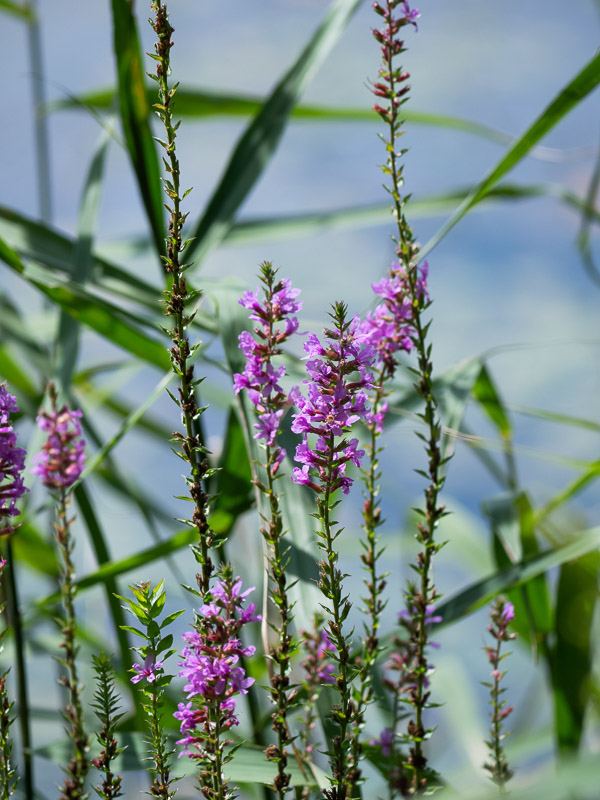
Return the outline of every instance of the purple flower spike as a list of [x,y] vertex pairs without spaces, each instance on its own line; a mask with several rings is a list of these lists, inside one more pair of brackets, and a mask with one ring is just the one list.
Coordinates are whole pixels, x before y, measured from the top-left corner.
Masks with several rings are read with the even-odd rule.
[[48,434],[46,443],[43,447],[42,452],[35,457],[32,472],[41,477],[44,485],[51,489],[69,489],[79,478],[84,469],[85,459],[85,440],[81,439],[81,427],[80,420],[83,413],[79,410],[71,410],[67,404],[59,409],[54,408],[50,411],[42,410],[37,418],[37,422],[40,429]]
[[215,584],[211,591],[210,601],[204,604],[198,612],[198,628],[182,635],[186,645],[183,649],[179,675],[186,680],[184,687],[188,704],[180,703],[174,717],[180,721],[180,730],[183,736],[177,743],[184,745],[183,754],[192,757],[197,754],[190,751],[190,745],[200,744],[206,735],[210,735],[214,712],[219,714],[222,728],[229,728],[239,723],[235,712],[237,695],[245,695],[254,682],[253,678],[247,676],[239,662],[241,657],[251,657],[255,651],[254,646],[243,646],[239,636],[240,629],[247,623],[261,620],[254,604],[246,601],[253,588],[241,592],[242,581],[229,575]]
[[[337,325],[336,330],[325,330],[326,341],[323,345],[315,334],[311,334],[303,347],[308,355],[306,367],[309,378],[303,382],[308,385],[306,396],[297,393],[295,401],[297,409],[291,428],[293,432],[304,434],[302,443],[296,447],[295,461],[304,466],[294,469],[292,480],[296,483],[308,485],[317,492],[324,491],[326,486],[331,491],[341,488],[344,493],[348,492],[353,481],[345,475],[347,462],[360,466],[365,451],[357,449],[358,439],[336,441],[349,431],[354,422],[369,415],[365,389],[371,388],[373,377],[369,370],[375,359],[375,349],[364,338],[359,336],[360,320],[357,316],[349,324],[344,321],[345,307],[338,303],[332,315]],[[309,433],[317,437],[314,443],[309,442]]]
[[136,664],[133,665],[133,669],[137,674],[131,678],[131,682],[135,684],[146,678],[149,683],[153,683],[157,677],[157,671],[162,669],[163,665],[161,661],[155,661],[155,657],[153,653],[149,653],[146,658],[143,666]]
[[22,497],[28,490],[24,485],[21,473],[24,469],[26,452],[23,448],[17,447],[17,439],[10,420],[10,415],[19,411],[15,397],[8,392],[5,384],[0,384],[0,535],[7,535],[15,531],[16,526],[4,523],[4,518],[17,516],[21,513],[16,507],[16,501]]
[[244,330],[239,336],[239,347],[246,359],[244,372],[234,374],[234,389],[237,394],[244,389],[258,414],[258,423],[253,426],[257,429],[254,439],[265,440],[266,448],[274,448],[270,455],[269,469],[274,476],[286,454],[283,448],[277,447],[276,440],[284,410],[292,404],[280,383],[286,373],[286,366],[273,367],[272,357],[281,353],[281,346],[298,328],[298,318],[290,316],[301,309],[302,303],[297,298],[300,290],[292,288],[290,279],[275,280],[276,272],[268,262],[261,266],[261,280],[264,291],[264,300],[259,299],[260,287],[254,292],[246,291],[238,302],[252,313],[248,317],[258,323],[253,334]]

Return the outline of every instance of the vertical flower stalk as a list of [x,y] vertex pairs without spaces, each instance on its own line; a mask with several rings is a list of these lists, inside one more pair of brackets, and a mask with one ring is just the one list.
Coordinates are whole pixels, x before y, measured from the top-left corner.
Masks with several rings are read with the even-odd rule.
[[239,635],[243,626],[261,619],[253,603],[246,604],[246,599],[253,589],[242,591],[242,580],[234,576],[230,565],[223,565],[219,579],[211,589],[208,601],[198,611],[195,628],[183,636],[186,643],[182,653],[180,677],[184,677],[187,682],[184,687],[188,703],[180,703],[175,716],[180,722],[182,753],[197,760],[201,793],[208,800],[229,800],[233,795],[222,770],[232,756],[225,752],[225,746],[230,743],[226,733],[240,722],[235,710],[237,696],[246,694],[255,680],[247,676],[239,660],[254,654],[254,646],[243,646]]
[[[7,688],[8,669],[0,675],[0,800],[6,800],[13,795],[17,785],[17,776],[16,769],[12,760],[12,741],[11,726],[14,721],[12,713],[14,702],[10,701]],[[2,642],[7,632],[3,629],[0,633],[0,654],[4,648]],[[6,560],[0,557],[0,575],[6,565]],[[0,602],[0,615],[4,610],[4,604]]]
[[123,752],[124,748],[119,748],[115,734],[117,725],[123,714],[119,712],[118,696],[115,692],[114,684],[115,676],[110,659],[102,651],[99,656],[93,656],[93,667],[96,677],[97,687],[92,705],[96,715],[102,726],[101,731],[95,735],[101,748],[98,758],[92,760],[93,765],[105,776],[102,783],[94,787],[96,794],[103,800],[112,800],[122,795],[121,787],[122,777],[114,772],[114,761]]
[[[314,749],[318,744],[314,742],[313,733],[317,718],[316,706],[322,687],[326,685],[333,685],[337,682],[334,675],[335,667],[331,660],[331,654],[337,652],[335,645],[330,640],[327,632],[322,627],[323,621],[321,615],[315,615],[313,628],[313,632],[307,631],[302,631],[302,648],[307,656],[301,665],[304,673],[302,686],[306,694],[303,710],[304,712],[298,736],[304,757],[310,758]],[[301,795],[303,800],[307,800],[310,796],[310,787],[304,787]]]
[[499,597],[493,605],[490,612],[491,622],[487,629],[496,642],[494,646],[483,647],[492,667],[492,682],[482,682],[490,689],[491,721],[490,738],[486,742],[489,749],[489,761],[484,764],[484,768],[490,773],[491,780],[497,785],[502,793],[506,791],[505,786],[514,773],[509,767],[502,743],[508,734],[502,732],[504,720],[513,712],[513,706],[508,706],[502,695],[507,690],[500,685],[507,671],[500,671],[500,662],[507,657],[510,653],[501,653],[501,646],[503,642],[507,642],[516,638],[516,633],[508,633],[508,626],[515,616],[513,604]]
[[[8,603],[8,616],[14,632],[15,648],[15,664],[17,683],[20,735],[21,733],[23,790],[27,797],[33,796],[33,762],[31,754],[30,718],[27,690],[27,673],[22,622],[20,612],[15,568],[12,553],[11,536],[18,528],[13,519],[21,513],[16,506],[17,501],[29,490],[24,486],[22,475],[24,469],[26,453],[24,449],[17,446],[17,438],[12,426],[11,415],[19,412],[15,396],[9,393],[5,384],[0,384],[0,541],[5,537],[7,561],[0,557],[2,568],[7,567],[5,575]],[[5,694],[6,686],[5,675],[3,679],[2,714],[4,759],[10,756],[9,724],[11,704]],[[13,778],[12,769],[5,760],[6,776],[3,791],[8,791]]]
[[395,67],[395,58],[405,52],[404,43],[398,36],[402,28],[412,24],[416,29],[417,9],[411,9],[405,0],[388,0],[374,3],[373,9],[383,22],[382,29],[374,29],[373,34],[381,48],[382,62],[377,82],[373,84],[372,92],[386,104],[373,107],[387,127],[387,134],[381,137],[386,147],[387,163],[381,168],[389,180],[387,190],[391,197],[397,232],[393,237],[400,266],[408,288],[408,298],[412,306],[410,336],[417,356],[416,387],[424,402],[424,410],[419,414],[426,427],[426,433],[418,435],[424,442],[428,460],[427,470],[422,471],[428,482],[425,492],[425,509],[420,511],[423,520],[418,524],[416,537],[421,549],[414,565],[419,580],[409,583],[406,594],[408,613],[413,617],[416,641],[415,666],[416,685],[409,696],[412,714],[407,726],[406,738],[409,744],[409,757],[404,770],[413,794],[422,793],[428,785],[427,762],[423,745],[433,731],[424,725],[424,712],[429,706],[428,676],[431,671],[427,655],[427,611],[439,598],[433,581],[432,560],[441,545],[436,542],[435,533],[445,508],[438,501],[444,481],[440,448],[441,432],[432,380],[431,346],[427,340],[429,325],[423,322],[423,316],[430,303],[427,295],[422,289],[423,273],[418,270],[418,246],[404,213],[405,200],[401,194],[403,182],[403,166],[400,161],[405,151],[396,149],[401,132],[400,109],[407,98],[409,74]]
[[[379,573],[378,561],[383,551],[379,544],[378,528],[382,523],[379,501],[380,481],[378,458],[382,449],[379,445],[387,409],[387,384],[393,378],[398,364],[396,355],[400,352],[410,353],[413,349],[414,329],[411,324],[414,308],[411,298],[411,290],[406,271],[399,262],[390,267],[387,277],[372,285],[374,293],[382,299],[373,312],[368,313],[360,328],[360,335],[364,341],[374,347],[376,353],[375,374],[371,404],[372,410],[367,414],[366,423],[371,438],[366,448],[368,456],[367,468],[363,470],[363,481],[366,489],[363,513],[365,539],[361,541],[361,559],[368,576],[364,582],[367,591],[363,610],[368,620],[365,624],[359,676],[356,698],[356,717],[357,735],[353,741],[353,762],[359,764],[362,744],[360,734],[364,721],[364,711],[373,698],[370,676],[379,654],[378,634],[381,616],[385,603],[381,598],[386,584],[386,576]],[[427,267],[424,263],[417,281],[418,297],[426,296]]]
[[80,410],[70,410],[69,405],[57,406],[57,394],[54,385],[50,384],[48,388],[51,411],[42,410],[37,418],[38,427],[48,436],[41,452],[35,457],[32,472],[40,477],[54,499],[56,510],[55,536],[58,548],[61,591],[64,614],[61,631],[64,656],[58,659],[67,672],[59,681],[67,689],[69,700],[64,712],[73,746],[73,757],[65,770],[66,776],[60,796],[66,800],[78,800],[85,796],[85,781],[89,766],[89,740],[84,728],[80,686],[76,661],[77,656],[75,599],[76,595],[75,572],[72,557],[74,542],[71,531],[73,521],[68,512],[71,496],[71,487],[79,479],[84,467],[85,455],[85,441],[81,439]]
[[165,629],[184,611],[176,611],[159,622],[165,603],[166,597],[163,580],[154,589],[147,581],[130,587],[134,599],[118,596],[127,604],[123,607],[131,613],[142,627],[121,626],[127,631],[145,640],[145,644],[139,647],[133,648],[142,660],[143,664],[134,664],[131,671],[135,673],[131,679],[132,683],[140,685],[141,704],[147,718],[148,734],[147,740],[149,760],[152,765],[148,770],[152,781],[149,794],[161,800],[171,800],[175,793],[171,786],[173,780],[171,776],[171,758],[174,751],[170,747],[162,721],[165,692],[173,677],[163,671],[163,663],[176,651],[171,648],[173,640],[172,634],[165,633]]
[[356,338],[360,319],[346,320],[346,306],[342,303],[335,303],[332,314],[333,328],[325,331],[326,342],[323,346],[315,334],[310,336],[304,346],[309,358],[307,362],[307,396],[296,397],[297,412],[292,423],[292,432],[304,434],[303,442],[297,446],[295,460],[303,466],[294,468],[292,479],[297,483],[309,486],[316,494],[317,514],[322,529],[317,531],[318,545],[325,555],[319,566],[319,587],[325,599],[329,615],[328,636],[337,651],[332,656],[336,664],[335,678],[339,701],[333,708],[332,717],[340,732],[332,740],[329,752],[332,770],[332,787],[324,792],[328,800],[344,800],[350,796],[359,776],[358,768],[352,764],[352,728],[355,710],[351,686],[355,671],[350,661],[349,642],[342,627],[351,607],[343,588],[343,576],[337,566],[338,556],[336,541],[341,532],[332,518],[335,492],[340,489],[347,495],[353,480],[345,474],[349,461],[359,467],[365,452],[358,449],[358,438],[346,439],[352,424],[367,414],[367,396],[365,390],[371,387],[373,377],[369,369],[374,359],[373,348]]
[[152,58],[158,62],[155,75],[147,73],[158,85],[159,102],[154,107],[165,128],[166,140],[157,140],[166,152],[164,162],[169,176],[164,181],[169,219],[167,254],[164,259],[170,287],[166,293],[165,314],[171,318],[172,326],[170,332],[172,343],[170,354],[172,367],[179,380],[178,398],[172,397],[181,410],[184,432],[175,432],[173,440],[181,448],[175,452],[189,465],[190,475],[185,479],[194,505],[192,519],[185,521],[198,533],[198,545],[192,548],[201,570],[197,578],[200,590],[203,594],[208,591],[213,565],[208,551],[215,539],[208,521],[208,498],[204,485],[210,473],[206,449],[202,443],[197,423],[203,411],[196,403],[195,386],[200,382],[194,378],[193,356],[199,344],[190,346],[187,330],[195,315],[187,311],[188,304],[200,295],[200,291],[189,291],[184,273],[190,266],[181,263],[180,257],[186,243],[182,241],[182,229],[187,215],[181,212],[181,203],[190,190],[182,193],[180,185],[180,167],[176,152],[176,134],[178,126],[173,120],[173,106],[178,84],[169,87],[171,36],[174,30],[169,23],[166,5],[159,0],[151,5],[156,14],[152,26],[158,38]]
[[281,541],[284,534],[280,498],[275,488],[279,467],[286,454],[277,441],[281,419],[290,402],[279,383],[285,374],[285,366],[274,367],[273,359],[281,353],[281,347],[298,328],[298,320],[294,315],[303,306],[296,298],[300,291],[292,288],[290,279],[276,280],[277,271],[268,261],[260,266],[260,279],[264,295],[263,301],[259,301],[259,290],[246,292],[238,302],[251,312],[250,319],[258,323],[254,330],[254,335],[246,330],[239,335],[239,345],[246,358],[244,373],[234,375],[234,386],[236,394],[245,389],[258,415],[255,438],[261,441],[265,454],[263,473],[255,482],[268,504],[268,513],[261,514],[263,523],[260,529],[267,547],[267,556],[270,575],[270,595],[279,617],[278,624],[273,626],[277,633],[277,643],[269,647],[271,696],[275,708],[272,717],[278,745],[267,748],[267,757],[278,764],[273,786],[280,799],[286,795],[290,781],[290,774],[286,772],[288,747],[292,742],[287,720],[291,705],[291,694],[289,686],[290,659],[297,646],[291,635],[292,612],[287,590],[286,567],[289,561]]

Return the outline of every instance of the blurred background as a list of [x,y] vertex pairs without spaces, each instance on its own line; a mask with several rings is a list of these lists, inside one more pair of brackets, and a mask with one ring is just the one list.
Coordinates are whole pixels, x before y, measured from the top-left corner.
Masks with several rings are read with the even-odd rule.
[[[600,105],[594,92],[563,119],[506,180],[514,190],[480,205],[454,228],[429,255],[434,370],[441,374],[474,357],[484,357],[512,427],[503,437],[479,404],[469,402],[459,428],[448,431],[453,452],[444,498],[451,512],[440,534],[450,542],[440,556],[435,580],[446,597],[495,569],[488,499],[525,491],[534,509],[541,509],[599,460],[599,273],[585,256],[585,217],[565,195],[584,199],[592,191],[600,138]],[[420,3],[419,31],[407,30],[404,63],[412,75],[408,110],[472,120],[496,132],[485,136],[439,124],[406,123],[405,191],[413,196],[406,210],[422,244],[435,234],[463,194],[499,161],[512,136],[519,136],[596,52],[600,27],[600,6],[591,0],[488,3],[466,0],[451,4]],[[37,2],[38,27],[4,14],[4,52],[10,75],[4,86],[4,122],[0,130],[3,170],[0,205],[74,235],[86,176],[110,111],[55,107],[46,117],[51,194],[40,203],[35,136],[34,85],[51,104],[115,86],[116,76],[110,3]],[[322,20],[326,4],[315,0],[232,0],[224,4],[173,0],[169,8],[174,29],[173,76],[185,88],[260,98],[267,95]],[[315,225],[303,235],[234,236],[209,253],[194,276],[195,284],[209,289],[226,276],[254,289],[258,263],[269,259],[302,290],[304,307],[301,330],[321,331],[330,301],[344,299],[352,313],[364,313],[371,302],[370,284],[386,271],[393,256],[391,220],[382,212],[333,227]],[[362,119],[292,119],[272,160],[239,211],[239,221],[386,204],[379,165],[385,157],[376,114]],[[440,771],[463,787],[480,780],[487,723],[485,643],[486,610],[481,610],[437,635],[435,694],[441,703],[431,760]],[[103,175],[94,249],[159,287],[160,262],[151,249],[144,210],[116,120]],[[394,575],[385,624],[391,628],[402,602],[399,588],[414,550],[409,509],[420,501],[421,480],[412,470],[424,463],[410,412],[389,427],[382,465],[387,569]],[[301,98],[304,105],[367,111],[373,103],[367,81],[376,78],[380,52],[369,31],[377,21],[367,3],[357,13]],[[531,781],[552,752],[552,704],[546,664],[527,643],[516,644],[507,685],[515,707],[508,753]],[[249,118],[219,114],[184,118],[177,138],[184,186],[194,186],[184,205],[194,223],[207,203]],[[168,517],[182,514],[172,495],[181,493],[180,466],[158,440],[134,429],[114,451],[121,469],[151,496],[161,491],[165,517],[155,525],[157,537],[173,535]],[[103,437],[111,437],[121,420],[101,402],[105,396],[134,409],[150,394],[161,375],[133,363],[95,383],[96,393],[80,394]],[[148,528],[137,510],[104,485],[90,487],[115,560],[149,546]],[[545,547],[597,523],[600,506],[595,473],[547,518]],[[3,269],[2,288],[27,316],[30,337],[50,341],[58,323],[54,308],[15,275]],[[222,448],[229,382],[217,368],[207,367],[205,428],[214,454]],[[352,597],[360,592],[358,487],[342,514],[346,530],[342,546]],[[251,512],[238,521],[229,556],[259,577],[260,556],[255,547],[256,516]],[[83,334],[77,370],[124,357],[122,352],[88,329]],[[188,552],[174,554],[168,576],[173,607],[190,600],[176,585],[194,579]],[[97,587],[79,597],[85,621],[102,631],[103,592]],[[165,396],[151,408],[150,418],[171,431],[177,424],[177,411]],[[504,463],[507,444],[514,457],[512,486],[502,485],[481,458]],[[595,693],[585,719],[584,748],[600,750]],[[45,657],[31,663],[43,689],[33,703],[52,709]],[[153,49],[153,33],[146,21],[150,8],[138,1],[134,4],[144,51]],[[95,556],[82,535],[77,553],[79,575],[95,571]],[[140,573],[128,573],[120,584],[164,577],[166,565],[157,561]],[[57,722],[38,717],[39,744],[53,737]],[[38,576],[22,583],[25,598],[40,592]],[[592,225],[586,245],[599,256],[597,230]],[[36,34],[41,44],[42,65],[31,56]],[[369,724],[375,736],[384,722],[375,712]],[[213,343],[208,356],[222,360],[219,342]],[[44,500],[33,492],[30,509]]]

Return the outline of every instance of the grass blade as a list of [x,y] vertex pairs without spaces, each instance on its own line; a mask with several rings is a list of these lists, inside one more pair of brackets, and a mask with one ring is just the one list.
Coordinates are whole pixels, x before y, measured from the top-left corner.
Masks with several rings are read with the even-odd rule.
[[125,0],[111,0],[113,27],[113,40],[117,71],[121,119],[127,147],[149,223],[156,252],[161,255],[165,253],[165,232],[163,210],[163,196],[159,161],[149,122],[150,109],[145,90],[145,71],[136,22],[132,3]]
[[304,90],[342,33],[347,24],[360,5],[360,0],[334,0],[325,19],[293,65],[284,75],[252,121],[237,144],[220,182],[212,196],[204,213],[192,234],[193,238],[184,255],[184,260],[189,262],[195,254],[196,261],[200,262],[210,249],[222,241],[230,227],[239,208],[262,173],[278,145],[292,110]]
[[467,196],[451,217],[429,241],[420,252],[420,257],[424,258],[465,215],[472,208],[479,203],[500,180],[519,163],[546,134],[600,83],[600,53],[597,53],[564,89],[560,92],[526,131],[511,147],[498,163]]
[[474,583],[439,605],[437,611],[442,617],[441,628],[467,616],[493,599],[496,595],[522,585],[553,568],[597,550],[600,546],[600,526],[577,534],[572,541],[567,544],[558,546],[531,558],[510,566]]

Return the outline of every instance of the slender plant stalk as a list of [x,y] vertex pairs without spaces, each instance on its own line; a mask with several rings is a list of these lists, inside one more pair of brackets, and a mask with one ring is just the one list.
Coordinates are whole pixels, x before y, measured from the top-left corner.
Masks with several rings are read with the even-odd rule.
[[17,682],[18,722],[22,747],[21,767],[22,783],[25,800],[34,800],[34,774],[31,741],[31,719],[27,688],[28,686],[23,626],[20,612],[12,545],[10,537],[7,537],[6,547],[8,582],[8,601],[7,606],[9,617],[9,621],[14,633],[15,667]]
[[78,800],[85,796],[85,780],[90,764],[88,756],[89,742],[84,729],[81,696],[76,660],[78,649],[76,642],[76,619],[74,603],[76,591],[74,580],[75,573],[72,557],[74,543],[70,531],[72,520],[68,516],[70,493],[64,489],[58,491],[56,537],[61,559],[61,594],[65,617],[61,632],[63,637],[61,646],[64,650],[64,659],[60,659],[68,671],[59,681],[68,691],[69,702],[65,710],[65,716],[70,726],[70,734],[74,750],[72,759],[66,769],[67,777],[61,790],[64,800]]
[[[365,584],[367,596],[363,598],[365,615],[368,621],[365,625],[360,668],[356,693],[356,704],[355,721],[356,733],[352,741],[352,765],[357,768],[360,760],[361,750],[361,742],[360,733],[364,724],[364,715],[367,705],[372,701],[373,695],[370,676],[377,659],[379,651],[378,635],[381,616],[385,603],[380,597],[386,585],[385,576],[378,575],[378,559],[382,552],[378,547],[379,537],[376,530],[382,523],[379,504],[378,441],[380,432],[374,421],[369,424],[370,432],[370,440],[367,449],[369,457],[368,468],[364,473],[363,478],[366,488],[366,495],[363,510],[365,538],[361,543],[362,548],[361,559],[368,574]],[[373,402],[373,416],[378,414],[385,395],[384,383],[386,376],[386,368],[383,364],[377,377]],[[355,783],[352,788],[353,793],[359,792]]]
[[423,521],[418,524],[416,538],[422,549],[417,556],[415,568],[419,578],[416,585],[410,584],[407,593],[408,608],[415,624],[416,634],[415,671],[416,685],[409,695],[413,713],[407,727],[407,738],[410,743],[408,766],[412,770],[411,793],[420,794],[427,786],[426,768],[427,762],[422,745],[429,733],[424,726],[423,714],[428,705],[429,696],[427,675],[430,669],[427,656],[428,631],[427,622],[428,611],[438,598],[433,581],[432,558],[439,548],[434,534],[445,509],[438,500],[444,481],[440,448],[441,431],[432,379],[431,346],[427,340],[429,323],[424,324],[422,315],[428,304],[419,290],[418,256],[419,248],[404,213],[405,200],[401,194],[403,179],[402,150],[397,150],[397,141],[402,132],[399,112],[409,88],[406,82],[409,75],[395,68],[394,57],[404,52],[403,42],[398,38],[398,32],[413,21],[417,12],[410,12],[408,5],[397,0],[387,0],[383,3],[374,3],[374,10],[385,21],[384,29],[374,31],[375,38],[382,44],[383,66],[379,73],[380,81],[372,88],[376,95],[388,99],[387,109],[375,105],[375,110],[387,124],[387,135],[382,137],[389,157],[383,171],[390,178],[387,190],[392,198],[396,229],[393,239],[399,261],[407,276],[413,308],[411,323],[413,330],[412,339],[417,355],[417,368],[412,370],[417,379],[415,386],[424,401],[424,411],[419,415],[425,424],[426,434],[416,434],[424,441],[428,460],[425,476],[429,482],[425,492],[425,509],[421,512]]
[[185,313],[187,304],[201,293],[189,291],[184,273],[188,267],[179,261],[184,245],[182,241],[182,228],[187,215],[181,212],[181,203],[187,192],[182,197],[180,186],[180,169],[175,146],[178,125],[173,122],[173,101],[178,84],[169,89],[171,35],[174,31],[169,22],[166,5],[159,0],[151,5],[156,14],[153,26],[158,38],[153,57],[157,62],[156,75],[148,75],[158,83],[159,103],[154,106],[166,132],[166,141],[158,140],[166,152],[165,167],[170,177],[165,180],[165,191],[169,199],[168,211],[170,215],[165,263],[170,285],[166,295],[165,313],[172,319],[171,335],[173,346],[170,350],[172,367],[179,379],[179,399],[175,399],[181,410],[185,433],[174,433],[174,441],[182,447],[178,454],[189,465],[190,475],[186,480],[194,505],[193,516],[189,523],[198,532],[198,545],[192,549],[202,569],[198,577],[199,590],[204,594],[208,593],[213,566],[208,550],[213,543],[213,534],[208,521],[208,496],[204,490],[204,482],[208,476],[209,466],[196,422],[202,410],[197,407],[192,357],[198,345],[191,347],[186,331],[193,318]]

